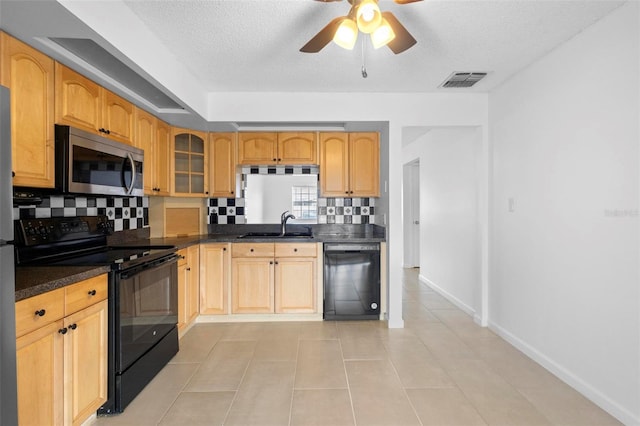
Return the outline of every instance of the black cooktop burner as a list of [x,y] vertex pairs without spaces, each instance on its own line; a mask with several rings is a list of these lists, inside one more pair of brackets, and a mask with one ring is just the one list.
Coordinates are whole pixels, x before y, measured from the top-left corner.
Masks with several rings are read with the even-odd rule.
[[50,266],[106,266],[111,265],[113,270],[117,270],[135,266],[139,264],[148,262],[169,255],[177,250],[174,248],[163,247],[157,248],[152,247],[146,248],[142,248],[108,247],[102,250],[68,257],[63,259],[53,260],[49,262],[43,262]]
[[15,221],[16,249],[16,260],[19,265],[72,266],[111,266],[113,270],[119,270],[131,267],[170,255],[177,250],[172,246],[107,246],[107,236],[113,232],[113,224],[105,215],[65,218],[22,219]]

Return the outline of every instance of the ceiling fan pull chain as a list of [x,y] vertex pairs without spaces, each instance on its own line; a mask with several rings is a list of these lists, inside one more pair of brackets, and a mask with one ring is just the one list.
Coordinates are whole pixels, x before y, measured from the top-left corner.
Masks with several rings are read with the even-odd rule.
[[367,78],[368,74],[367,73],[365,62],[365,52],[364,37],[361,38],[362,54],[362,64],[361,73],[363,78]]

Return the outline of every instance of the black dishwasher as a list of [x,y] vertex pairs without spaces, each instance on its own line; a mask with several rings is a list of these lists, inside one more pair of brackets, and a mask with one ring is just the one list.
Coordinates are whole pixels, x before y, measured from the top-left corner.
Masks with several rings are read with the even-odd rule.
[[324,247],[324,320],[350,320],[379,319],[380,309],[380,243],[326,243]]

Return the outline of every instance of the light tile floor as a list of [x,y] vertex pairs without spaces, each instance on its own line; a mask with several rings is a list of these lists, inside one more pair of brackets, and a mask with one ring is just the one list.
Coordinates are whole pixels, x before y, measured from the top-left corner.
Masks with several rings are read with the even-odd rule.
[[406,270],[404,278],[404,329],[388,329],[385,322],[371,321],[346,322],[197,324],[182,338],[180,352],[120,415],[97,418],[96,425],[318,425],[327,426],[350,425],[610,425],[620,423],[490,331],[477,326],[470,317],[417,280],[417,270]]

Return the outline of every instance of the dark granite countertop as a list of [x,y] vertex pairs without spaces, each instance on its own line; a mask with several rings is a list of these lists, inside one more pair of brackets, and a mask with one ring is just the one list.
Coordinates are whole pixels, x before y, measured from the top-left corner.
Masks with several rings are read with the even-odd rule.
[[[305,231],[311,227],[312,237],[303,237],[286,238],[281,237],[265,238],[239,237],[249,232],[279,232],[279,225],[268,224],[266,225],[209,225],[208,234],[182,237],[148,238],[148,234],[135,235],[131,238],[114,242],[119,245],[142,246],[160,246],[171,245],[181,249],[195,244],[219,242],[264,242],[284,242],[329,243],[347,242],[354,243],[379,242],[385,241],[385,228],[377,225],[288,225],[287,229],[291,232]],[[45,266],[18,266],[16,270],[16,301],[30,297],[87,279],[111,271],[108,266],[93,267]]]
[[60,266],[17,266],[16,271],[15,300],[18,301],[69,285],[111,271],[108,266],[91,267],[91,266],[78,267]]

